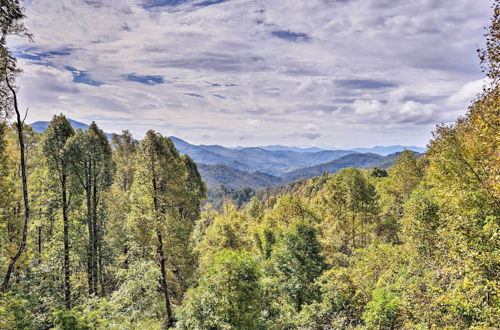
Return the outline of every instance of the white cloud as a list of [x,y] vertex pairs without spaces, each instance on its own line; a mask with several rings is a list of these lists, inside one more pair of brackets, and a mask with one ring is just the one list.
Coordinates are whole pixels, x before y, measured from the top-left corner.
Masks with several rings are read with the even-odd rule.
[[251,126],[257,126],[262,123],[260,122],[262,121],[255,119],[249,119],[251,118],[247,119],[247,124]]
[[306,130],[311,131],[315,131],[320,130],[320,129],[319,125],[313,123],[309,123],[304,126],[305,131]]
[[[237,144],[258,145],[272,143],[310,145],[312,139],[317,145],[348,144],[366,145],[390,143],[425,144],[434,123],[453,119],[459,110],[465,112],[466,100],[473,96],[481,76],[475,54],[476,44],[482,44],[483,26],[488,23],[488,4],[466,0],[420,1],[356,0],[344,1],[322,0],[294,1],[292,5],[284,6],[283,2],[270,0],[231,0],[215,5],[198,7],[189,2],[180,6],[144,9],[138,0],[104,1],[90,5],[80,0],[38,0],[25,2],[28,27],[35,36],[36,44],[30,45],[16,39],[11,40],[12,47],[21,50],[31,46],[30,54],[46,54],[42,61],[24,60],[20,63],[25,72],[20,80],[22,105],[31,107],[29,120],[49,120],[53,113],[64,112],[74,119],[87,120],[97,119],[105,129],[118,131],[126,127],[140,137],[150,126],[167,135],[177,135],[195,143],[208,143],[234,144],[236,131],[247,138]],[[99,86],[75,83],[67,65],[85,73],[90,80],[103,83]],[[163,77],[165,84],[145,84],[125,79],[129,75]],[[313,130],[315,135],[296,134]]]
[[484,87],[488,86],[488,81],[485,79],[480,79],[478,80],[470,81],[465,84],[457,91],[448,97],[447,101],[447,105],[463,107],[470,103],[478,94],[482,92]]
[[382,108],[382,103],[378,100],[367,100],[369,101],[361,100],[356,100],[353,105],[356,114],[363,115],[367,115],[371,117],[375,117],[376,116],[381,112]]

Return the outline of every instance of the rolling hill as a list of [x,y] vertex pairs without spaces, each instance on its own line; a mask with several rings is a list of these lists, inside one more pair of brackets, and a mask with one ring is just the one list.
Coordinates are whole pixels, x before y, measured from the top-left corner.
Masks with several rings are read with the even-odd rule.
[[[356,153],[350,154],[329,162],[284,173],[279,176],[275,176],[260,172],[250,172],[236,169],[223,165],[214,165],[198,164],[198,168],[202,177],[209,188],[213,188],[223,185],[232,189],[240,189],[248,187],[258,190],[263,188],[283,185],[292,182],[302,179],[320,176],[324,173],[335,173],[344,168],[353,167],[364,169],[368,169],[376,167],[383,168],[387,168],[393,165],[400,152],[385,156],[369,153]],[[422,154],[414,152],[417,157]]]
[[249,172],[240,170],[224,165],[214,165],[198,164],[198,169],[203,179],[209,188],[213,188],[222,185],[232,189],[241,189],[247,187],[249,187],[256,190],[271,186],[280,186],[283,182],[281,178],[260,172]]
[[[355,153],[347,155],[333,161],[313,166],[292,171],[285,173],[280,176],[284,182],[292,182],[304,178],[308,178],[321,175],[324,173],[335,173],[343,168],[354,167],[362,169],[367,169],[376,167],[385,168],[392,166],[397,158],[402,152],[397,152],[386,156],[370,153]],[[418,156],[422,155],[420,153],[414,152]]]
[[329,173],[337,173],[340,169],[349,167],[364,168],[369,168],[376,167],[385,160],[384,156],[371,153],[353,153],[332,161],[284,173],[281,177],[285,182],[291,182],[299,179],[319,176],[326,172]]
[[362,153],[373,153],[385,156],[396,153],[399,153],[405,150],[408,150],[420,153],[424,153],[426,150],[425,148],[413,146],[393,145],[389,146],[376,146],[369,148],[355,148],[351,150]]

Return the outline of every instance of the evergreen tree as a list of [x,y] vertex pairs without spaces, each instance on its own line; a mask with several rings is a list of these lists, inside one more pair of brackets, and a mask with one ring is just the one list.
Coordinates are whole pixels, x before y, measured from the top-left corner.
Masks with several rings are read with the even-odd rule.
[[177,237],[169,237],[172,231],[167,229],[174,229],[180,220],[179,208],[184,203],[177,198],[185,192],[185,182],[186,169],[183,161],[171,140],[151,130],[146,133],[137,155],[137,171],[134,179],[132,200],[133,206],[132,216],[136,233],[136,238],[142,246],[154,248],[157,254],[157,260],[160,271],[160,282],[166,313],[165,324],[167,328],[174,324],[172,312],[171,294],[168,283],[168,273],[167,264],[171,251],[167,250],[168,242],[173,240]]
[[270,265],[269,273],[271,277],[275,277],[278,290],[278,295],[286,298],[283,302],[290,302],[298,313],[302,310],[303,305],[319,298],[319,292],[318,287],[314,284],[316,280],[327,267],[321,254],[321,246],[316,237],[316,232],[314,228],[302,223],[297,223],[287,230],[281,241],[274,250]]
[[65,299],[66,308],[71,308],[70,268],[69,251],[70,247],[69,238],[69,228],[68,211],[70,201],[67,196],[68,174],[68,161],[67,156],[64,152],[67,141],[74,135],[74,131],[70,124],[62,114],[53,118],[47,130],[43,146],[43,150],[48,160],[51,169],[56,172],[60,183],[61,201],[64,233],[63,237],[64,245],[64,277]]
[[74,136],[67,142],[66,151],[70,163],[71,169],[85,193],[88,235],[87,258],[88,289],[90,294],[104,294],[103,243],[102,239],[105,228],[105,222],[99,215],[98,210],[103,198],[103,192],[109,189],[112,183],[114,166],[111,148],[106,136],[93,121],[87,131],[78,130]]

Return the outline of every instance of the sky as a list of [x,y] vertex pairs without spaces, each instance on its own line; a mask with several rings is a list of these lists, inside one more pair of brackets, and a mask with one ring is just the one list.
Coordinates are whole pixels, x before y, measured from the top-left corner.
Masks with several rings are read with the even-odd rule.
[[63,113],[70,118],[87,123],[94,121],[108,133],[128,129],[139,139],[149,128],[168,136],[173,135],[195,144],[218,144],[228,146],[251,146],[271,144],[329,147],[363,147],[399,144],[425,146],[436,124],[449,123],[465,113],[470,102],[485,84],[476,52],[484,43],[484,27],[488,25],[491,12],[489,0],[105,0],[25,0],[26,25],[34,36],[34,43],[14,37],[8,41],[24,72],[18,80],[21,107],[30,109],[27,121],[50,120],[54,114]]

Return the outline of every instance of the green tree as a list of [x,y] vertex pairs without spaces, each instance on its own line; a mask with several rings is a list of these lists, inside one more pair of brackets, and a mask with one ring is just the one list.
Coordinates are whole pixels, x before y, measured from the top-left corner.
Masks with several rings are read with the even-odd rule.
[[17,91],[15,84],[15,79],[19,71],[16,64],[16,60],[11,54],[6,44],[7,37],[11,35],[25,36],[30,37],[23,23],[25,16],[20,5],[18,0],[7,0],[0,3],[0,21],[1,25],[0,48],[0,118],[5,118],[13,111],[16,116],[15,128],[16,126],[20,154],[19,152],[22,185],[23,193],[24,217],[23,228],[20,243],[16,252],[10,258],[0,291],[5,292],[8,290],[11,277],[17,262],[26,248],[26,244],[30,217],[29,197],[25,148],[24,123],[18,106]]
[[305,306],[300,315],[299,328],[329,329],[344,328],[353,328],[357,325],[361,325],[361,316],[363,305],[360,293],[350,273],[351,269],[345,267],[341,267],[336,269],[331,269],[323,273],[317,282],[321,293],[321,300],[313,302]]
[[368,303],[367,308],[363,315],[363,318],[366,324],[369,329],[395,329],[397,320],[396,321],[399,305],[399,301],[395,293],[391,289],[390,287],[382,287],[374,290],[372,300]]
[[255,329],[262,328],[264,323],[262,312],[263,308],[263,293],[260,281],[260,272],[257,260],[247,252],[239,252],[232,250],[223,250],[214,256],[210,266],[202,275],[197,286],[188,290],[182,306],[178,314],[179,319],[178,327],[182,329]]
[[324,225],[323,243],[329,254],[334,255],[337,253],[349,254],[354,249],[360,246],[365,246],[369,243],[370,237],[370,225],[374,222],[377,211],[376,203],[377,195],[374,187],[365,177],[359,169],[349,168],[341,171],[330,180],[326,184],[318,200],[319,213],[325,218]]
[[400,154],[395,163],[389,170],[390,184],[390,188],[398,203],[400,205],[409,197],[411,193],[419,184],[423,177],[423,169],[421,164],[420,164],[412,151],[406,150]]
[[252,247],[251,237],[249,237],[251,221],[241,212],[239,212],[234,204],[225,204],[221,213],[217,214],[208,225],[204,232],[203,236],[196,249],[200,255],[200,262],[201,268],[210,263],[210,260],[214,254],[223,249],[243,250]]
[[133,185],[132,201],[133,205],[132,214],[136,241],[147,249],[142,252],[147,255],[149,248],[155,248],[161,276],[160,277],[161,291],[163,295],[166,313],[165,324],[167,328],[174,324],[168,281],[168,273],[167,264],[170,251],[166,249],[169,241],[175,240],[175,237],[169,237],[173,230],[178,228],[174,225],[180,221],[179,210],[184,204],[181,198],[185,192],[186,180],[186,169],[183,161],[171,140],[162,136],[150,129],[146,135],[137,154],[137,169]]
[[90,294],[103,294],[105,289],[104,285],[103,244],[102,240],[105,224],[103,219],[99,216],[98,209],[101,204],[104,191],[108,190],[112,183],[114,167],[111,148],[107,138],[103,131],[93,122],[90,126],[87,131],[78,130],[74,136],[68,140],[66,150],[69,160],[71,169],[77,180],[85,192],[87,219],[88,234],[87,259],[88,289]]
[[[109,248],[107,255],[109,262],[114,263],[114,273],[111,277],[116,276],[122,268],[128,268],[130,262],[129,253],[131,246],[130,224],[127,220],[131,212],[131,195],[136,166],[136,157],[139,146],[139,142],[134,140],[130,132],[124,130],[121,135],[115,134],[112,135],[111,143],[113,151],[113,158],[116,168],[112,187],[105,197],[106,210],[107,210],[106,216],[109,229],[104,234],[104,240],[107,244]],[[110,281],[108,290],[112,290],[116,289],[116,281]]]
[[403,232],[405,240],[412,244],[413,248],[424,256],[432,257],[433,253],[437,248],[437,241],[439,238],[439,230],[440,226],[439,207],[433,199],[431,192],[424,187],[416,189],[404,205],[405,211],[402,221]]
[[319,292],[318,287],[314,284],[316,280],[327,267],[321,254],[321,246],[316,237],[316,230],[310,226],[305,224],[297,223],[290,228],[285,234],[274,250],[270,263],[268,272],[271,277],[275,279],[277,286],[279,296],[285,297],[285,301],[291,302],[297,312],[300,312],[304,304],[308,303],[319,297]]
[[119,184],[119,188],[123,191],[129,191],[132,184],[135,170],[135,156],[139,145],[138,141],[134,140],[131,134],[128,130],[124,130],[120,135],[116,134],[112,134],[111,144],[113,148],[113,157],[116,164],[115,182]]
[[50,168],[56,172],[60,183],[61,202],[63,221],[63,229],[64,233],[63,237],[64,247],[64,278],[65,302],[67,310],[71,308],[70,268],[69,251],[69,225],[68,214],[69,202],[67,195],[68,173],[68,161],[67,156],[64,151],[68,140],[74,135],[74,131],[70,124],[62,114],[59,116],[54,116],[47,130],[43,144],[43,150],[48,160]]
[[396,243],[400,243],[399,233],[401,228],[401,219],[403,215],[405,202],[409,199],[413,190],[416,189],[423,179],[424,174],[422,162],[416,158],[412,151],[406,150],[400,154],[395,163],[388,171],[389,176],[381,180],[377,185],[377,190],[380,196],[381,220],[376,229],[378,235],[383,241]]

